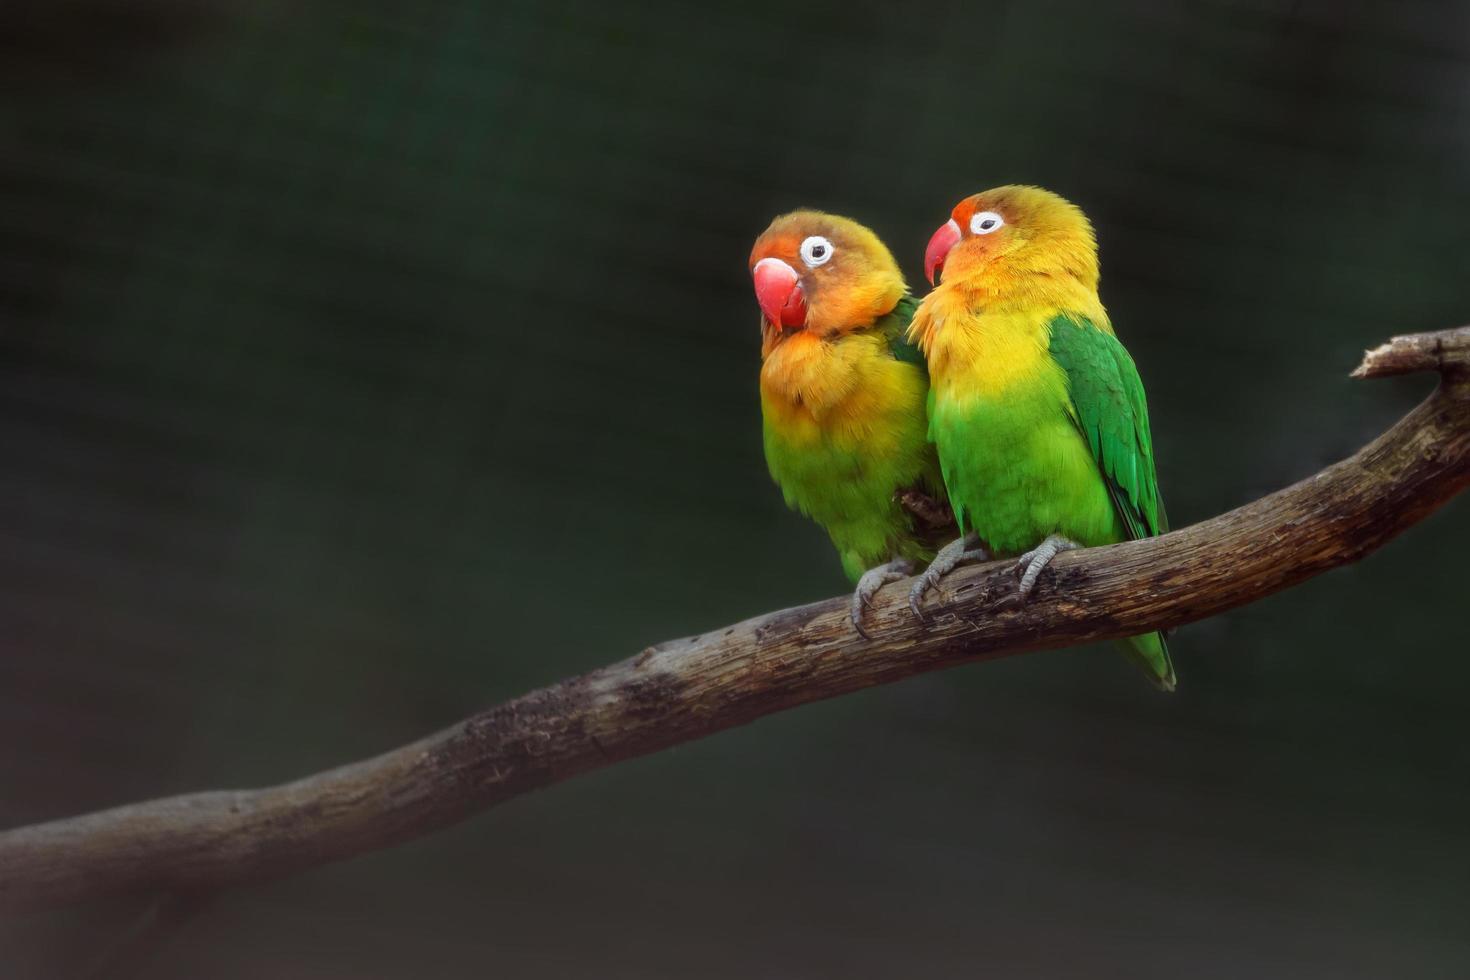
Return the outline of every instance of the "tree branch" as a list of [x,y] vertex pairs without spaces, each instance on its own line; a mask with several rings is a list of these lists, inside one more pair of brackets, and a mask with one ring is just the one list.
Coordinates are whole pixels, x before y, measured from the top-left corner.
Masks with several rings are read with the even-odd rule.
[[1470,326],[1446,331],[1397,336],[1386,343],[1366,352],[1360,366],[1352,372],[1352,377],[1362,379],[1416,372],[1436,370],[1460,382],[1470,367],[1470,359],[1466,355],[1466,349],[1470,344]]
[[992,563],[955,573],[926,627],[909,616],[901,586],[884,590],[867,623],[873,641],[864,641],[850,629],[846,596],[765,615],[716,631],[647,648],[637,656],[490,708],[436,734],[378,757],[265,789],[201,793],[141,803],[0,833],[0,910],[23,910],[141,889],[195,893],[292,873],[422,836],[512,797],[603,766],[702,737],[801,704],[971,661],[1178,626],[1251,602],[1368,554],[1451,499],[1470,482],[1470,327],[1396,339],[1366,355],[1358,377],[1434,369],[1443,377],[1432,396],[1359,453],[1291,487],[1208,521],[1157,538],[1062,554],[1053,562],[1031,604],[1017,608],[1011,562]]

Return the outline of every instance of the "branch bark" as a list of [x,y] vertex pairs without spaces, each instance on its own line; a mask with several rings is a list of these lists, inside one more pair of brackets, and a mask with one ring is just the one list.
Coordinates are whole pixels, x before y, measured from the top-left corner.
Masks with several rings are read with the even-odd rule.
[[846,596],[765,615],[708,633],[655,645],[628,659],[490,708],[424,739],[365,761],[260,790],[207,792],[145,802],[0,833],[0,911],[34,909],[129,891],[202,892],[289,874],[426,835],[500,802],[585,772],[701,737],[795,706],[966,662],[1173,627],[1238,607],[1369,554],[1470,486],[1470,328],[1397,338],[1367,354],[1355,377],[1437,369],[1442,383],[1430,398],[1356,455],[1279,492],[1205,522],[1160,537],[1060,555],[1029,606],[1016,607],[1011,562],[999,562],[956,572],[925,626],[909,616],[903,587],[884,589],[868,621],[871,642],[852,632]]

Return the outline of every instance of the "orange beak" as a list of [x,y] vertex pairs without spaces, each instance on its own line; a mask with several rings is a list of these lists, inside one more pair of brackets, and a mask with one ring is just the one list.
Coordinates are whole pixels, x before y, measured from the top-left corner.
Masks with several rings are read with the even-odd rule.
[[951,219],[934,233],[927,246],[925,256],[925,275],[932,285],[938,285],[938,279],[946,258],[954,246],[960,241],[962,236],[960,227],[955,220]]
[[805,323],[807,313],[804,295],[796,271],[789,265],[780,259],[768,257],[760,260],[752,270],[754,288],[759,305],[767,320],[782,327],[799,327]]

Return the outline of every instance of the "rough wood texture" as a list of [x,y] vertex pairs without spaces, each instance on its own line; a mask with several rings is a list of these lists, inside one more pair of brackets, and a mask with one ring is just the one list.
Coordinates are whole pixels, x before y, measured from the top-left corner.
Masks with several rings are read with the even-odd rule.
[[628,659],[484,711],[430,737],[368,760],[262,790],[201,793],[133,805],[0,833],[0,910],[36,908],[129,890],[204,891],[287,874],[424,835],[501,801],[592,769],[695,739],[800,704],[970,661],[1177,626],[1257,600],[1326,570],[1358,560],[1439,507],[1470,483],[1470,327],[1397,339],[1367,354],[1359,377],[1435,368],[1443,375],[1439,390],[1382,436],[1350,458],[1267,498],[1160,538],[1062,554],[1047,571],[1031,604],[1017,609],[1012,562],[993,563],[955,573],[926,628],[910,617],[901,585],[884,589],[866,624],[873,638],[864,642],[849,626],[846,596],[766,615],[702,635],[663,643]]

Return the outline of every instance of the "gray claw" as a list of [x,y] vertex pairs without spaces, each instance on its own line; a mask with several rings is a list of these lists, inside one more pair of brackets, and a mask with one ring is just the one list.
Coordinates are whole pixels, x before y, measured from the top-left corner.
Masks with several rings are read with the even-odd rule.
[[1028,600],[1043,569],[1061,552],[1078,549],[1083,546],[1062,536],[1053,534],[1049,536],[1035,548],[1021,555],[1017,560],[1016,573],[1020,578],[1018,593],[1023,602]]
[[941,579],[960,565],[986,561],[990,557],[980,546],[977,534],[969,533],[945,546],[940,550],[923,575],[910,591],[909,604],[913,615],[922,622],[925,618],[922,608],[923,601],[928,591],[937,587]]
[[883,585],[902,579],[912,574],[914,570],[914,563],[907,559],[897,558],[885,564],[877,566],[867,571],[861,576],[853,593],[850,610],[850,617],[853,627],[864,639],[872,639],[860,623],[865,609],[871,607],[873,598]]

